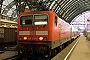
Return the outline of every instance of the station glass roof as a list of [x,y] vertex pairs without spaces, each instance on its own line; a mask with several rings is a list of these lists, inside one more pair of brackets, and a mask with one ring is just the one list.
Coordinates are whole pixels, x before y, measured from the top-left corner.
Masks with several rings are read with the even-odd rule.
[[90,0],[3,0],[2,9],[1,14],[5,15],[9,15],[7,16],[15,18],[17,17],[17,13],[18,14],[23,11],[24,11],[24,9],[28,6],[29,9],[33,11],[47,10],[51,10],[55,12],[58,16],[67,22],[70,23],[75,17],[83,12],[90,10]]

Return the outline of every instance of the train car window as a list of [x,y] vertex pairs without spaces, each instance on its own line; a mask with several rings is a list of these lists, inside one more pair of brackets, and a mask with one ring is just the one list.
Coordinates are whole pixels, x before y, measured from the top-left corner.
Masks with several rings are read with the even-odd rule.
[[20,25],[32,25],[33,17],[33,15],[27,15],[25,16],[21,16],[20,21]]
[[57,16],[55,16],[54,25],[57,26]]
[[48,17],[48,15],[46,14],[36,14],[38,15],[34,15],[34,25],[47,25]]

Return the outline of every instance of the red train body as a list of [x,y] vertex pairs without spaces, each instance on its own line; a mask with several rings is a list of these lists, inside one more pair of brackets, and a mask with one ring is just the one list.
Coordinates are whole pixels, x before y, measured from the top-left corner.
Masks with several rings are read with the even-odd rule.
[[50,11],[41,11],[37,12],[24,12],[19,14],[18,19],[18,30],[17,34],[18,38],[18,47],[17,45],[18,51],[26,52],[24,51],[31,51],[29,52],[34,51],[40,53],[46,53],[51,51],[49,50],[52,50],[71,40],[73,35],[72,34],[72,29],[70,25],[56,15],[54,12]]

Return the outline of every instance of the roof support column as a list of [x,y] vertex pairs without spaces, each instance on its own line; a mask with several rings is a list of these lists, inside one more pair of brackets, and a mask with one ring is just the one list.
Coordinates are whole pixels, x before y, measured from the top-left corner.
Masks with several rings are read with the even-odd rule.
[[1,12],[3,2],[3,0],[0,0],[0,14]]

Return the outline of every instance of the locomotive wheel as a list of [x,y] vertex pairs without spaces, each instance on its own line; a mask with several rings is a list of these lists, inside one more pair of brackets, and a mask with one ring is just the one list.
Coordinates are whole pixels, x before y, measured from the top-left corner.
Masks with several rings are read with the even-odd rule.
[[53,57],[57,54],[57,50],[56,49],[52,49],[51,51],[50,49],[49,56],[52,58]]
[[60,47],[61,51],[62,50],[64,46],[62,44]]
[[62,50],[62,46],[59,46],[57,49],[57,53],[58,53]]
[[16,52],[19,54],[17,55],[20,55],[20,51]]
[[62,46],[62,49],[64,49],[65,45],[64,43]]

